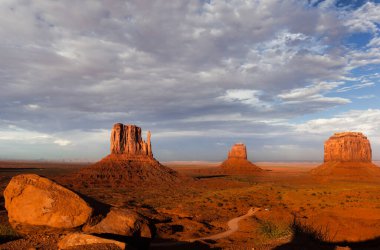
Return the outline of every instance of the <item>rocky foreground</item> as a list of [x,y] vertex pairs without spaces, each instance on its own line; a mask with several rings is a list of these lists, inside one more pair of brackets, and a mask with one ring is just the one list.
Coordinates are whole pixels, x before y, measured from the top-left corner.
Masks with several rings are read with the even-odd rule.
[[[39,237],[49,238],[52,244],[57,244],[50,249],[70,249],[74,247],[96,244],[102,244],[97,246],[111,245],[113,249],[126,249],[129,243],[131,247],[135,247],[138,249],[147,249],[154,232],[154,227],[145,217],[134,211],[124,208],[113,207],[96,201],[76,193],[46,178],[33,174],[26,174],[13,177],[4,192],[5,203],[5,207],[8,213],[9,222],[17,233],[24,236],[30,241]],[[2,249],[14,249],[15,245],[20,244],[20,242],[10,242],[2,246]],[[20,249],[24,249],[21,244]],[[7,248],[7,244],[11,246]]]

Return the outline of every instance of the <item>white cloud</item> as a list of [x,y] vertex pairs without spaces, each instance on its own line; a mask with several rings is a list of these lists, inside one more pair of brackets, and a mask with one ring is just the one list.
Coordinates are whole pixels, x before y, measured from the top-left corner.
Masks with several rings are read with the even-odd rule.
[[376,98],[376,95],[364,95],[362,96],[358,96],[355,98],[360,99],[369,99]]
[[369,1],[357,10],[351,12],[347,12],[345,17],[346,19],[345,24],[349,29],[350,31],[355,32],[371,32],[376,34],[378,30],[377,24],[380,23],[380,5]]
[[54,143],[59,145],[60,146],[66,146],[71,144],[72,142],[68,140],[62,139],[58,139],[53,141]]
[[343,82],[321,82],[319,83],[307,86],[303,88],[299,88],[293,89],[291,91],[283,93],[278,95],[279,98],[286,100],[295,100],[300,99],[304,100],[307,98],[318,96],[319,97],[321,96],[320,93],[328,92],[329,91],[345,83]]
[[263,93],[261,91],[244,89],[231,89],[226,91],[225,95],[220,97],[222,99],[229,102],[239,102],[250,105],[254,106],[258,105],[260,102],[259,96]]
[[37,104],[27,104],[29,105],[25,105],[25,108],[29,110],[36,110],[42,108]]
[[348,91],[360,89],[373,86],[376,84],[372,82],[363,82],[365,83],[356,84],[349,86],[343,87],[339,89],[336,90],[336,92],[346,92]]
[[346,98],[336,97],[328,97],[323,94],[328,93],[335,88],[345,83],[342,82],[322,82],[317,84],[307,86],[303,88],[298,88],[278,95],[278,99],[279,98],[283,100],[285,104],[305,103],[305,104],[310,103],[322,103],[326,104],[328,103],[332,105],[339,105],[346,104],[352,101]]
[[368,135],[373,135],[380,134],[380,129],[378,125],[380,122],[380,109],[370,109],[366,110],[351,110],[347,112],[340,114],[336,115],[332,118],[316,119],[310,120],[306,122],[301,124],[295,125],[295,131],[304,133],[319,134],[324,134],[336,132],[349,131],[358,131],[363,132]]

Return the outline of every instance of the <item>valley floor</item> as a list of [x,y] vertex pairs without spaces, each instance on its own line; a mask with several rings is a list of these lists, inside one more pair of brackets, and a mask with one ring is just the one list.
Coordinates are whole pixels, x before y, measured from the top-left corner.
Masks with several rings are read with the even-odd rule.
[[[380,249],[380,182],[332,181],[323,181],[313,178],[308,172],[318,164],[297,163],[256,164],[266,170],[260,173],[244,174],[222,174],[215,165],[186,165],[177,163],[168,166],[185,176],[195,178],[195,181],[185,180],[181,185],[156,187],[142,185],[122,189],[81,187],[76,191],[112,205],[133,208],[155,221],[157,229],[156,236],[151,245],[151,249],[304,249],[336,249],[336,247],[350,247],[345,249]],[[40,164],[42,169],[20,170],[20,172],[35,172],[60,181],[60,175],[69,173],[83,166],[80,165],[50,168]],[[260,208],[254,214],[239,221],[238,231],[219,239],[207,239],[191,242],[191,239],[202,238],[229,230],[228,223],[231,219],[244,215],[251,208]],[[8,227],[3,197],[0,197],[0,239],[3,243],[13,238]],[[2,192],[10,178],[19,172],[4,172],[0,170],[0,188]]]

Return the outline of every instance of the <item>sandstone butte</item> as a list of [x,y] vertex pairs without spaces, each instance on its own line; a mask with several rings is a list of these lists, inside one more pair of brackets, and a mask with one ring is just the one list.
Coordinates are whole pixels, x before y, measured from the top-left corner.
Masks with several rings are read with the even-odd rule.
[[262,169],[258,167],[249,161],[248,161],[247,157],[247,153],[246,146],[242,143],[236,143],[235,146],[234,144],[228,154],[228,158],[221,164],[221,167],[226,171],[244,171],[242,172],[249,171],[247,172],[254,171],[262,171]]
[[380,178],[380,168],[372,163],[372,152],[370,142],[365,135],[359,132],[342,132],[340,133],[336,133],[327,140],[324,145],[324,163],[311,171],[311,173],[317,176],[321,176],[330,177],[327,179],[361,179],[363,180],[376,178]]
[[73,185],[90,186],[116,187],[133,186],[137,184],[148,183],[173,184],[179,182],[177,172],[160,164],[153,156],[151,141],[151,134],[148,130],[146,142],[142,138],[142,132],[141,128],[134,125],[124,125],[120,123],[115,123],[111,131],[110,144],[110,154],[93,165],[82,169],[74,175],[74,180]]

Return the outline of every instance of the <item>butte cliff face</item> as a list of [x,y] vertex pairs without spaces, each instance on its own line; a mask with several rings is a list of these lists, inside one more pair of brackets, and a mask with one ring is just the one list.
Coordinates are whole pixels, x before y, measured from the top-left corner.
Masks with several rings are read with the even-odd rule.
[[327,140],[324,145],[324,163],[315,169],[313,169],[311,173],[318,176],[324,176],[335,179],[340,179],[355,178],[362,179],[380,176],[380,169],[376,165],[372,164],[372,152],[370,142],[365,135],[359,132],[343,132],[339,133],[336,133]]
[[110,144],[110,154],[95,164],[80,170],[75,176],[73,185],[92,186],[120,187],[129,186],[136,186],[136,184],[148,183],[173,184],[178,182],[178,177],[175,171],[160,164],[153,156],[151,144],[151,135],[149,131],[147,133],[147,140],[143,141],[141,128],[134,125],[125,125],[118,123],[113,126],[111,131]]
[[372,152],[370,143],[366,136],[361,133],[357,132],[343,132],[341,133],[336,133],[327,140],[324,145],[324,162],[363,162],[363,163],[372,161]]
[[247,152],[246,147],[245,145],[241,143],[236,143],[238,144],[233,145],[231,149],[228,154],[228,159],[243,159],[247,160]]
[[150,139],[151,137],[150,131],[147,132],[147,140],[146,142],[142,140],[141,132],[141,128],[134,125],[125,125],[118,123],[113,126],[111,133],[111,137],[110,141],[111,145],[111,154],[121,154],[133,156],[146,156],[152,158],[153,156]]
[[261,169],[249,161],[247,159],[247,153],[246,146],[242,143],[236,143],[235,146],[234,144],[228,154],[228,157],[221,165],[222,168],[227,171],[244,171],[261,171]]

